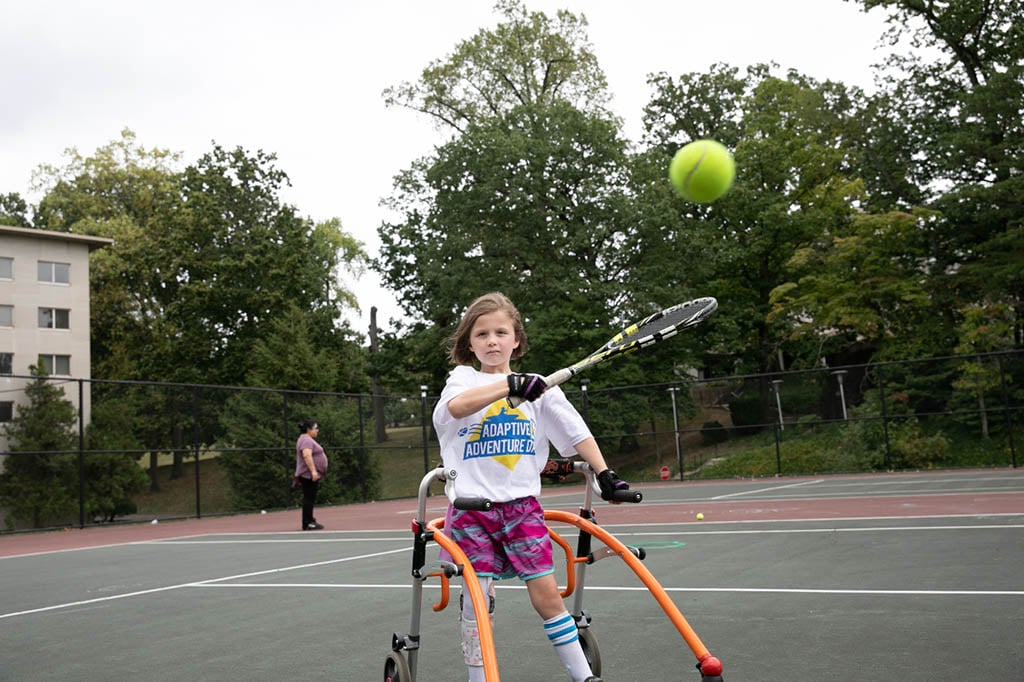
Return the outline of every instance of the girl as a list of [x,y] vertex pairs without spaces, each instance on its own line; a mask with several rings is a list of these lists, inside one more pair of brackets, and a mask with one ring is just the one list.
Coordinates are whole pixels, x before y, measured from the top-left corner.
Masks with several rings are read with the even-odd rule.
[[[432,418],[438,434],[444,466],[457,472],[445,486],[449,498],[480,497],[493,501],[493,509],[487,512],[451,510],[451,519],[444,529],[468,556],[486,594],[491,593],[492,580],[517,576],[525,582],[531,603],[543,621],[545,632],[574,682],[595,681],[578,639],[578,631],[561,598],[554,573],[552,547],[538,497],[541,491],[540,474],[547,462],[550,444],[564,456],[579,454],[598,474],[603,498],[629,486],[609,469],[597,444],[583,420],[559,387],[548,389],[540,375],[512,373],[509,364],[527,350],[527,340],[519,312],[506,296],[492,292],[473,301],[449,341],[449,357],[457,366],[451,371]],[[470,599],[462,600],[462,644],[471,682],[483,682],[484,678],[476,616]],[[508,405],[509,396],[525,400],[517,408]]]

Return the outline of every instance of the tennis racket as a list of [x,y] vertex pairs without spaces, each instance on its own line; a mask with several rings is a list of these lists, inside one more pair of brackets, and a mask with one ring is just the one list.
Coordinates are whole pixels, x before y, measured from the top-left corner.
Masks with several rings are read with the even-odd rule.
[[[678,304],[655,313],[629,326],[614,336],[602,346],[585,358],[544,378],[546,385],[550,387],[564,383],[580,372],[611,358],[633,352],[639,349],[658,343],[675,335],[680,330],[697,325],[714,313],[718,306],[717,300],[712,297],[705,297]],[[523,398],[508,398],[509,404],[514,407],[522,403]]]

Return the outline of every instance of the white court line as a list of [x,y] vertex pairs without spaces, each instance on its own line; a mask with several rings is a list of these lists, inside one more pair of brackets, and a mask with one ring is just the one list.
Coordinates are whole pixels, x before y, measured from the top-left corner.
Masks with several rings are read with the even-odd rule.
[[404,548],[376,553],[297,565],[216,578],[204,581],[191,582],[157,588],[66,603],[8,613],[0,613],[0,620],[15,617],[122,599],[167,591],[190,587],[205,586],[225,581],[297,570],[373,558],[408,551],[412,548]]
[[825,479],[815,479],[817,480],[805,481],[784,485],[739,492],[715,496],[710,498],[712,501],[717,500],[772,491],[801,486],[823,483]]
[[655,532],[618,533],[617,536],[640,537],[644,536],[715,535],[766,534],[836,533],[879,532],[902,531],[930,531],[1012,529],[1024,529],[1024,524],[1000,524],[996,525],[966,525],[944,526],[911,526],[829,528],[807,529],[794,528],[782,529],[707,530],[686,530]]
[[[910,596],[1024,596],[1024,590],[909,590],[887,589],[840,589],[818,588],[752,588],[730,587],[662,587],[666,592],[683,593],[756,593],[779,594],[814,594]],[[348,584],[326,583],[246,583],[216,585],[208,586],[218,588],[284,588],[385,589],[408,589],[412,586],[408,584]],[[586,591],[623,592],[648,592],[648,588],[644,586],[598,586],[586,585]],[[497,590],[526,590],[526,585],[496,585]],[[423,587],[440,589],[440,584],[430,584]],[[461,589],[461,585],[452,584],[451,589]],[[208,587],[205,585],[189,585],[186,587]]]
[[[651,527],[671,527],[680,528],[680,532],[690,533],[691,529],[703,525],[719,524],[726,525],[812,523],[833,523],[848,522],[881,521],[917,520],[926,519],[954,519],[961,518],[982,519],[1006,517],[1024,517],[1024,512],[1008,512],[1010,513],[921,515],[895,516],[848,517],[832,517],[789,519],[751,519],[722,521],[706,520],[698,522],[689,520],[683,521],[647,523],[638,522],[614,524],[600,524],[603,529],[622,528],[634,528],[638,526]],[[1006,527],[1001,524],[985,525],[984,528],[993,528]]]
[[321,537],[314,539],[266,538],[265,539],[187,540],[163,541],[154,541],[149,544],[164,545],[220,545],[243,544],[313,544],[386,542],[393,543],[397,541],[406,541],[407,538],[370,537],[362,538],[333,538]]
[[[950,496],[983,493],[994,495],[1019,495],[1024,491],[1018,490],[1007,490],[1001,487],[989,487],[987,488],[960,488],[952,490],[945,490],[923,491],[917,492],[906,490],[899,491],[895,490],[880,491],[868,490],[858,492],[840,491],[833,493],[814,491],[813,496],[809,496],[797,494],[782,494],[761,499],[765,501],[772,500],[784,501],[789,500],[824,500],[876,498],[923,497]],[[715,501],[720,498],[708,498]]]

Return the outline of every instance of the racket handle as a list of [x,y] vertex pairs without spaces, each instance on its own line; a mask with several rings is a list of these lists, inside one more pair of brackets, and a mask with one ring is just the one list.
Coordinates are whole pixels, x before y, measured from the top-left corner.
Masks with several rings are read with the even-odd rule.
[[[544,377],[544,381],[548,388],[562,384],[569,380],[575,373],[570,368],[563,368],[550,375]],[[516,407],[525,401],[519,397],[508,397],[506,400],[510,407]]]
[[617,490],[612,493],[612,501],[619,502],[640,503],[644,497],[640,491],[626,489],[628,490]]
[[453,502],[453,506],[457,509],[461,510],[482,511],[488,511],[492,509],[492,501],[486,498],[464,497],[458,497]]

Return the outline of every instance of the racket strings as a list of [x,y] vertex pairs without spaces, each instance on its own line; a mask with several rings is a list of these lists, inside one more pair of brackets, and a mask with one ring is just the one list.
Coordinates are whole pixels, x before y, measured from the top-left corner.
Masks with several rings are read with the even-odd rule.
[[630,345],[645,346],[673,336],[681,329],[701,321],[713,312],[718,307],[715,299],[705,298],[678,305],[656,313],[637,324],[623,331],[617,345],[621,346]]

